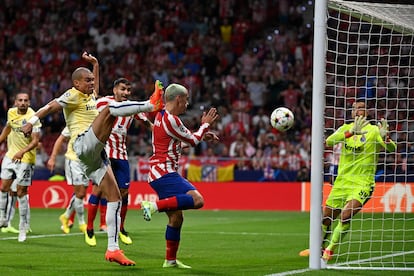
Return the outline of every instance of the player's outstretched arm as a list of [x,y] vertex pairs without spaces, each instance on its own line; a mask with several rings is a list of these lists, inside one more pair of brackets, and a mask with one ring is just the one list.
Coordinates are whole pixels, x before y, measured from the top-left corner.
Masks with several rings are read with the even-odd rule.
[[381,137],[381,143],[385,149],[389,152],[393,152],[395,151],[397,147],[395,142],[391,140],[388,134],[389,132],[389,127],[388,123],[386,119],[382,118],[380,122],[378,122],[379,133]]
[[94,84],[94,94],[96,98],[99,94],[99,83],[100,85],[99,77],[99,63],[96,57],[85,51],[84,53],[83,51],[82,57],[84,60],[92,64],[93,66],[93,74],[95,79]]
[[31,134],[33,127],[39,120],[47,116],[48,114],[53,113],[62,109],[62,106],[55,100],[53,100],[38,110],[29,120],[22,128],[22,132],[23,132],[25,136],[29,136]]

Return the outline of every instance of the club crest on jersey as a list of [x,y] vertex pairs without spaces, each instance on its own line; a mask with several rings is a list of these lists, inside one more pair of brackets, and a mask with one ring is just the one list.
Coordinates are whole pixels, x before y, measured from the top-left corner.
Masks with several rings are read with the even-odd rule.
[[25,125],[27,122],[27,120],[25,119],[22,120],[22,125]]
[[366,140],[365,135],[362,135],[361,139],[360,137],[360,142],[365,142]]

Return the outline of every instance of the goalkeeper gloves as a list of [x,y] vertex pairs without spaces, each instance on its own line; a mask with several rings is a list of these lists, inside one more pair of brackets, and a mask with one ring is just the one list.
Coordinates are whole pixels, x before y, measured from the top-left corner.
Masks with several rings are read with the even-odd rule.
[[382,118],[380,122],[378,122],[379,131],[380,135],[381,136],[383,140],[388,136],[388,130],[389,126],[386,119]]
[[366,117],[360,116],[355,116],[354,124],[350,130],[350,133],[353,135],[362,135],[367,133],[367,131],[362,131],[363,128],[369,124],[369,121],[366,120]]

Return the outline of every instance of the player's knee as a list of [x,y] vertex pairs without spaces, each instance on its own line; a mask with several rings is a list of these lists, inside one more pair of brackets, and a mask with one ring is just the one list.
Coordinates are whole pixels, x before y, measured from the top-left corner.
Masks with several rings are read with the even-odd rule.
[[204,199],[201,195],[197,194],[199,195],[193,195],[194,204],[194,208],[197,209],[202,208],[204,205]]
[[168,225],[175,228],[178,228],[182,226],[184,218],[183,215],[184,214],[180,211],[176,211],[174,212],[168,213],[169,221]]

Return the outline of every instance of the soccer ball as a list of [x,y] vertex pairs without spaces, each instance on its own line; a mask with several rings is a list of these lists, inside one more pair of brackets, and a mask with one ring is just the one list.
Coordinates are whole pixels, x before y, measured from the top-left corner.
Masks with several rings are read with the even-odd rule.
[[294,116],[291,110],[285,107],[278,107],[271,113],[270,122],[273,128],[283,132],[286,131],[292,127],[294,123]]

